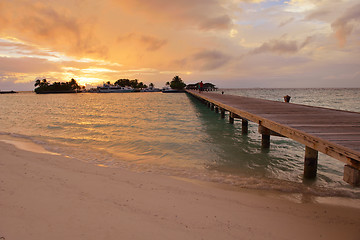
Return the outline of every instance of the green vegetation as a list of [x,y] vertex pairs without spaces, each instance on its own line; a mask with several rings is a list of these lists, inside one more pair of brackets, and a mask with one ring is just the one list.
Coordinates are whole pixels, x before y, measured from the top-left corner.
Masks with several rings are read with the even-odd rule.
[[45,79],[42,80],[38,79],[35,82],[34,86],[37,87],[34,91],[38,94],[47,93],[74,93],[82,89],[83,88],[79,86],[75,79],[71,79],[71,81],[67,82],[55,82],[51,84]]
[[129,86],[135,89],[138,88],[147,88],[147,85],[143,84],[143,82],[138,82],[138,80],[136,79],[132,80],[126,79],[121,79],[117,80],[114,84],[115,85],[119,85],[117,86],[124,87]]
[[172,80],[170,84],[170,87],[173,89],[179,90],[183,90],[184,89],[186,85],[179,76],[175,76]]

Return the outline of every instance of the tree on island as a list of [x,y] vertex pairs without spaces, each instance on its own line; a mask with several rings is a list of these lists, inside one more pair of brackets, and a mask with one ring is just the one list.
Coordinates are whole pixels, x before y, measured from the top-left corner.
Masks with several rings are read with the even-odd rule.
[[46,79],[41,80],[39,79],[38,78],[35,82],[34,86],[37,87],[37,86],[41,87],[45,87],[49,85],[49,81],[48,83]]
[[37,87],[34,91],[39,94],[44,93],[74,93],[77,91],[81,90],[81,88],[78,84],[75,79],[72,79],[68,82],[55,82],[51,84],[45,79],[42,80],[38,79],[35,82],[34,86]]
[[138,82],[138,80],[136,79],[132,80],[126,79],[121,79],[117,80],[114,84],[115,85],[123,87],[125,87],[129,86],[136,89],[137,88],[147,88],[147,86],[142,82]]
[[179,76],[175,76],[172,80],[170,84],[170,87],[173,89],[179,90],[183,90],[184,89],[186,85]]

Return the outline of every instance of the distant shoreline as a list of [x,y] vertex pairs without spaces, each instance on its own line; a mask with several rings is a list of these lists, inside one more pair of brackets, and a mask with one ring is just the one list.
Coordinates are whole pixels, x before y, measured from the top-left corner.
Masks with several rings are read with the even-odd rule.
[[[273,88],[267,87],[239,87],[235,88],[223,87],[219,87],[218,90],[258,90],[271,89],[286,90],[291,89],[295,90],[308,89],[315,89],[313,90],[322,89],[360,89],[360,87],[316,87],[318,88],[304,87],[295,88],[287,87],[271,87]],[[34,92],[35,94],[34,90],[18,90],[13,92],[17,93],[30,92]],[[0,94],[4,92],[12,92],[10,91],[0,91]],[[89,90],[85,91],[88,92],[88,91]]]
[[35,92],[38,94],[56,94],[71,93],[78,93],[75,91],[44,91],[42,92]]
[[0,91],[0,94],[11,94],[18,93],[16,91]]

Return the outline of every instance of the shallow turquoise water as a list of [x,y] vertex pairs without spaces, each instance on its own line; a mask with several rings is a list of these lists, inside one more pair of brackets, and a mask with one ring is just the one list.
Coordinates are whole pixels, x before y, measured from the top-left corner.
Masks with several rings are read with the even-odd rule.
[[[218,114],[209,110],[206,106],[186,94],[139,93],[111,94],[75,94],[37,95],[32,92],[8,95],[0,95],[1,114],[0,119],[0,133],[27,138],[43,145],[46,149],[95,164],[113,167],[124,167],[139,171],[150,171],[170,175],[193,178],[208,181],[231,184],[239,187],[261,189],[274,189],[287,192],[306,193],[323,196],[344,196],[360,198],[358,189],[353,188],[342,181],[343,163],[320,153],[318,175],[315,181],[303,181],[302,175],[304,146],[288,139],[273,137],[270,151],[265,152],[260,149],[261,136],[257,132],[257,124],[249,124],[249,135],[241,136],[241,123],[236,121],[234,125],[230,124]],[[292,102],[297,103],[329,107],[353,111],[360,111],[360,89],[225,89],[225,94],[241,95],[282,101],[282,97],[288,93],[292,98]]]

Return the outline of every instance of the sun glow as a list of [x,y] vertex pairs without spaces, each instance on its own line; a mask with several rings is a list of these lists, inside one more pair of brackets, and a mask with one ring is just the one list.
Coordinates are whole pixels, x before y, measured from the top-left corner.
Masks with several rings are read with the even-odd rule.
[[88,85],[93,86],[98,85],[106,80],[94,77],[79,77],[77,78],[76,79],[79,84],[79,85],[84,86],[90,86]]
[[105,68],[89,68],[81,70],[82,72],[87,73],[99,73],[114,72],[118,72],[118,71]]

